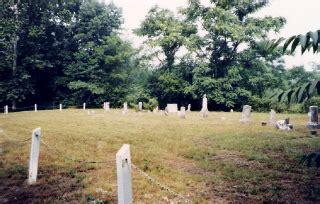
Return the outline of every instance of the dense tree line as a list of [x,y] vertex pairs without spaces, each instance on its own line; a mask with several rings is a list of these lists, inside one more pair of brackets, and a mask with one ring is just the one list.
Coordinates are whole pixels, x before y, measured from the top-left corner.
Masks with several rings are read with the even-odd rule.
[[168,102],[183,105],[191,103],[194,108],[199,108],[203,94],[207,94],[209,101],[209,108],[213,110],[227,110],[231,108],[239,108],[246,103],[256,104],[257,107],[270,105],[268,99],[276,90],[285,90],[293,86],[302,84],[317,77],[314,73],[306,72],[301,66],[288,71],[284,69],[281,48],[267,49],[268,32],[277,32],[285,25],[285,19],[281,17],[271,17],[257,18],[252,15],[265,6],[267,2],[243,1],[224,1],[212,0],[210,6],[203,6],[199,0],[189,0],[189,7],[179,10],[179,16],[168,10],[157,7],[151,9],[140,26],[134,33],[147,38],[142,49],[134,49],[129,42],[122,39],[120,34],[123,21],[121,9],[112,4],[104,4],[94,0],[53,0],[49,1],[3,0],[0,5],[0,105],[10,104],[12,108],[26,106],[35,103],[46,105],[62,103],[71,106],[76,106],[85,102],[89,105],[97,106],[108,100],[115,107],[119,107],[125,100],[132,104],[142,101],[151,107],[159,104],[163,108]]

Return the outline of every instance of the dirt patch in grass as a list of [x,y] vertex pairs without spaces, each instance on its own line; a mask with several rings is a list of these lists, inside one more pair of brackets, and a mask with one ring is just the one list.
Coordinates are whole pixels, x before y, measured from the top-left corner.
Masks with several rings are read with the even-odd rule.
[[8,170],[1,169],[2,173],[3,172],[0,178],[0,203],[36,203],[34,202],[55,203],[59,202],[68,203],[77,203],[83,196],[81,192],[82,186],[81,182],[79,182],[79,179],[66,176],[50,174],[46,175],[39,175],[36,185],[27,185],[26,174],[21,174],[26,172],[22,170],[13,173]]

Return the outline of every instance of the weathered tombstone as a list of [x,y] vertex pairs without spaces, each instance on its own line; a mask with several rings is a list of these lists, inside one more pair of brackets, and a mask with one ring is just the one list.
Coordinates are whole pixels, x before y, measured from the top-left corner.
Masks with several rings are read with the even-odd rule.
[[318,119],[318,106],[310,106],[309,109],[310,116],[308,113],[309,117],[309,121],[307,126],[310,131],[310,132],[312,135],[316,135],[317,134],[317,130],[318,128],[319,130],[320,126]]
[[275,127],[280,130],[289,131],[292,129],[293,129],[293,125],[289,123],[289,118],[287,118],[283,120],[276,121],[276,123]]
[[123,109],[122,114],[126,114],[128,112],[128,108],[127,103],[126,101],[123,105]]
[[177,113],[178,111],[178,105],[176,104],[167,104],[167,113]]
[[131,204],[132,202],[132,191],[131,170],[131,162],[130,147],[128,144],[124,144],[121,149],[117,152],[116,157],[117,177],[118,202],[120,204]]
[[184,106],[183,105],[180,109],[179,116],[181,119],[185,119],[186,114],[186,110]]
[[32,139],[30,155],[29,170],[28,184],[31,185],[36,183],[38,170],[38,166],[40,147],[40,142],[41,132],[41,128],[36,128],[38,129],[34,129],[32,133]]
[[138,105],[138,111],[142,111],[143,110],[143,106],[142,102],[139,102]]
[[86,110],[86,103],[83,103],[83,110]]
[[62,104],[59,104],[59,108],[61,112],[62,110]]
[[105,105],[105,110],[108,111],[110,110],[110,102],[106,102]]
[[269,114],[269,120],[270,124],[275,125],[276,123],[276,112],[273,110],[271,110]]
[[250,120],[251,114],[251,109],[252,107],[248,105],[247,105],[243,106],[243,108],[242,115],[240,121],[242,123],[246,123],[250,122],[251,118]]
[[8,106],[7,104],[4,108],[4,113],[7,114],[8,114]]
[[37,112],[37,104],[35,104],[34,107],[34,111]]
[[207,118],[208,116],[208,102],[206,94],[203,96],[202,104],[202,108],[201,110],[202,116],[203,118]]
[[188,107],[187,112],[191,112],[191,104],[188,104]]

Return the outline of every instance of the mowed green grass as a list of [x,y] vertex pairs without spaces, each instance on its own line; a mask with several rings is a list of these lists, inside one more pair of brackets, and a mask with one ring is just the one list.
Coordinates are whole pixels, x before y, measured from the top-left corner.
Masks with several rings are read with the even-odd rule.
[[[117,152],[123,144],[130,144],[132,161],[138,167],[162,183],[196,203],[209,203],[235,201],[249,202],[270,201],[320,201],[320,182],[319,175],[315,169],[308,169],[300,165],[298,156],[314,150],[320,147],[320,137],[310,137],[306,125],[308,119],[307,114],[278,114],[276,119],[283,119],[288,116],[295,129],[289,132],[276,130],[272,125],[261,127],[261,121],[268,121],[269,117],[268,113],[252,113],[252,122],[248,124],[240,124],[241,113],[210,112],[208,118],[203,119],[199,112],[187,113],[186,119],[181,119],[176,115],[164,115],[149,113],[137,113],[132,110],[126,115],[122,115],[120,110],[112,110],[108,112],[101,110],[96,110],[93,116],[82,110],[68,109],[61,112],[57,110],[49,111],[10,113],[6,115],[0,114],[0,127],[12,140],[20,140],[30,137],[33,129],[41,126],[42,132],[41,139],[46,143],[64,154],[75,159],[95,161],[113,160]],[[43,184],[49,182],[57,176],[64,176],[74,178],[82,185],[78,190],[81,195],[77,199],[83,201],[89,197],[106,201],[116,202],[117,191],[115,162],[108,164],[81,164],[66,159],[41,144],[39,168],[39,182]],[[20,173],[27,178],[27,173],[30,145],[30,141],[24,144],[12,141],[0,133],[0,141],[3,147],[3,152],[0,156],[0,178],[10,174]],[[157,203],[182,202],[180,199],[150,182],[133,170],[133,198],[135,203]],[[48,201],[63,200],[63,196],[50,198],[50,194],[36,199],[43,199]],[[21,167],[22,171],[14,170]]]

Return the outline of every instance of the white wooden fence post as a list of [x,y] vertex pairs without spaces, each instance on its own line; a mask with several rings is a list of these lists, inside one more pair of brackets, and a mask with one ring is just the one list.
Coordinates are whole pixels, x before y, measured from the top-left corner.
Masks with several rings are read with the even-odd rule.
[[132,191],[131,170],[131,164],[130,147],[128,144],[124,144],[121,149],[117,152],[116,156],[117,176],[118,200],[118,204],[131,204],[132,202]]
[[83,103],[83,110],[86,110],[86,103]]
[[8,114],[8,105],[7,105],[4,107],[5,111],[4,109],[5,114]]
[[59,107],[60,111],[62,111],[62,104],[60,104]]
[[37,179],[38,167],[39,156],[40,150],[40,144],[41,128],[36,128],[38,129],[34,129],[32,133],[32,141],[30,154],[29,171],[29,176],[28,181],[29,185],[35,184]]
[[35,104],[34,107],[34,111],[37,112],[37,104]]

